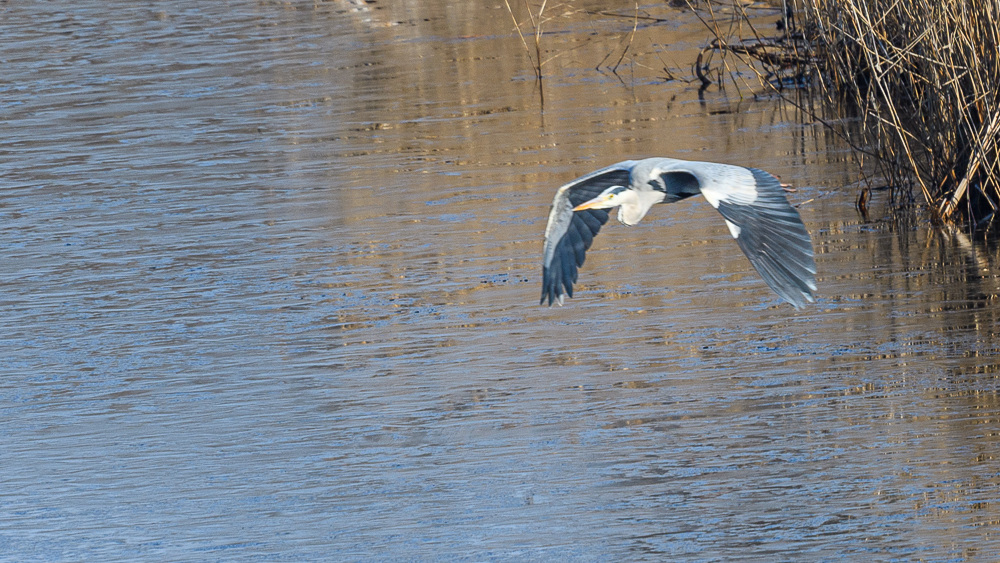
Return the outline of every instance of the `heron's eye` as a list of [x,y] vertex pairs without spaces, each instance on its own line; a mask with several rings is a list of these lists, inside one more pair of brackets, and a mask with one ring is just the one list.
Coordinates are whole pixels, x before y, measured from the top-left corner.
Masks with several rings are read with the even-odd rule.
[[625,192],[627,188],[619,186],[609,191],[606,196],[606,199],[613,200]]

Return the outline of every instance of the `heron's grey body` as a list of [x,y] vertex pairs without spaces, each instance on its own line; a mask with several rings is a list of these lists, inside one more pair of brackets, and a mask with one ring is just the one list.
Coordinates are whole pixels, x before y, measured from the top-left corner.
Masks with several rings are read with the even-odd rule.
[[771,289],[798,309],[814,299],[816,269],[810,237],[797,212],[787,201],[783,188],[775,177],[761,170],[739,166],[665,158],[651,158],[637,161],[623,161],[581,177],[561,187],[554,198],[545,233],[542,302],[562,304],[565,296],[572,297],[572,285],[577,281],[578,269],[584,263],[586,251],[608,217],[607,208],[618,206],[618,221],[635,226],[656,203],[671,203],[700,194],[720,213],[740,247]]

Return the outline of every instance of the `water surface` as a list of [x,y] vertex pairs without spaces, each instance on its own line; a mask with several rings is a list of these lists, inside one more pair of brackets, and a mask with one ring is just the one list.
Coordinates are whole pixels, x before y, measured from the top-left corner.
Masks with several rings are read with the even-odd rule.
[[[881,202],[867,221],[853,209],[858,170],[837,138],[740,72],[738,86],[703,91],[662,71],[684,76],[708,34],[688,10],[652,5],[629,43],[634,20],[561,7],[547,23],[544,102],[503,3],[176,2],[148,7],[12,2],[1,6],[0,239],[3,243],[0,417],[0,557],[9,560],[330,560],[385,559],[877,560],[990,561],[1000,557],[998,349],[996,245],[918,221],[881,221]],[[636,228],[608,224],[590,252],[576,296],[563,307],[539,307],[541,234],[552,194],[561,183],[617,160],[667,155],[754,165],[782,176],[815,240],[820,287],[818,304],[798,312],[778,300],[752,270],[714,210],[701,200],[657,208]],[[596,64],[632,44],[616,74]]]

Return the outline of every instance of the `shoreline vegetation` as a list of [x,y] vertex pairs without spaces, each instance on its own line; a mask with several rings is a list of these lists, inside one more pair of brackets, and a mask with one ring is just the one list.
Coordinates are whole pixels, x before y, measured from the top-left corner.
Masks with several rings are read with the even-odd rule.
[[[861,123],[850,131],[803,108],[851,144],[860,169],[870,169],[858,198],[858,207],[864,214],[872,190],[890,186],[894,204],[902,208],[921,199],[934,223],[964,221],[973,229],[989,229],[1000,203],[1000,0],[942,0],[936,3],[913,0],[769,0],[770,10],[779,15],[765,32],[753,26],[761,21],[760,6],[732,1],[682,0],[680,6],[695,11],[714,37],[693,63],[695,77],[705,85],[732,80],[736,62],[756,72],[762,84],[787,98],[788,90],[805,90],[834,108],[841,118]],[[535,5],[529,24],[534,46],[522,39],[541,89],[543,58],[542,39],[546,1]],[[622,13],[592,12],[593,17],[628,17]],[[631,15],[637,24],[643,16],[638,4]],[[506,5],[515,24],[521,29],[511,4]],[[520,0],[522,10],[532,11],[526,0]]]
[[[894,187],[920,192],[933,221],[944,222],[962,217],[974,228],[988,228],[1000,203],[1000,179],[998,167],[1000,128],[997,86],[1000,82],[1000,4],[994,0],[943,0],[939,2],[920,2],[913,0],[807,0],[796,6],[786,6],[784,34],[779,40],[750,42],[752,46],[794,70],[796,76],[810,78],[803,83],[819,92],[843,114],[860,117],[862,138],[852,143],[860,157],[872,157],[879,175]],[[871,185],[863,187],[858,206],[865,207]],[[776,64],[750,51],[746,54],[770,65]]]

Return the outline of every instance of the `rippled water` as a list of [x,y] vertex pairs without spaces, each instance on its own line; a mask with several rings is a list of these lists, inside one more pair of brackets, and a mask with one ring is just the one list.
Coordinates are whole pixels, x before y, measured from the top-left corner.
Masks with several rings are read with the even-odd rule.
[[[0,557],[6,560],[351,560],[355,559],[676,560],[996,560],[1000,555],[1000,402],[998,398],[998,253],[994,244],[916,222],[865,221],[853,207],[857,172],[844,147],[779,99],[754,95],[753,79],[724,91],[666,79],[665,66],[680,77],[708,38],[689,11],[655,4],[629,44],[634,19],[586,14],[584,4],[554,9],[542,42],[549,56],[543,102],[503,2],[173,2],[149,7],[13,2],[0,5],[0,124],[0,240],[3,244],[0,382]],[[700,200],[655,209],[640,227],[608,226],[594,243],[576,297],[560,308],[539,307],[541,232],[554,189],[577,175],[624,158],[657,155],[755,164],[791,183],[818,252],[820,300],[800,313],[780,303],[755,274],[712,209]],[[632,44],[617,74],[596,65]]]

